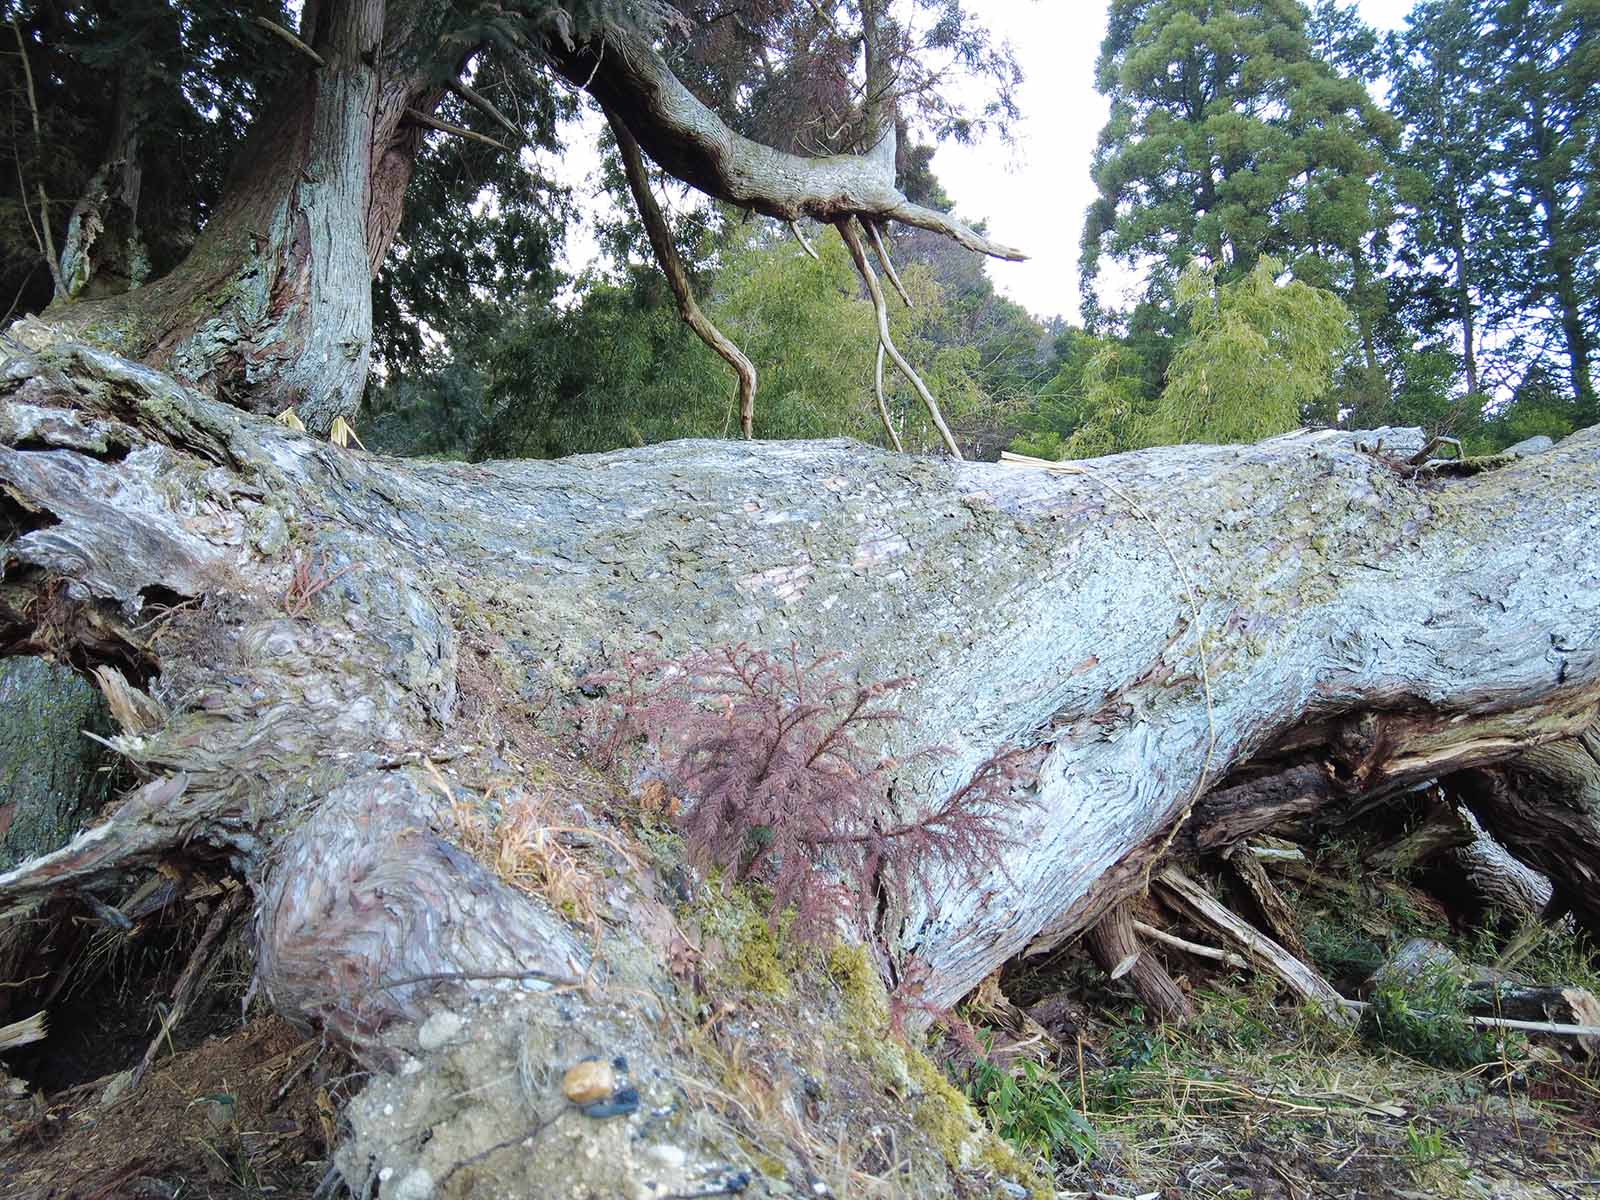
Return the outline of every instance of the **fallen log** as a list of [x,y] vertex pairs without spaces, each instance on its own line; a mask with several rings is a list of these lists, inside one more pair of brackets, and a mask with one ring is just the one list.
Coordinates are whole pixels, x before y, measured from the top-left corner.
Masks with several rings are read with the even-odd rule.
[[[217,862],[251,889],[260,984],[274,1006],[392,1062],[384,1032],[422,1019],[458,992],[492,995],[512,977],[549,992],[613,977],[664,978],[666,943],[646,965],[539,894],[515,889],[461,849],[454,808],[505,793],[497,772],[534,712],[553,730],[589,700],[579,679],[642,646],[670,656],[726,642],[836,654],[864,682],[906,676],[907,725],[886,732],[899,806],[924,811],[1004,752],[1023,768],[997,860],[943,866],[873,914],[866,937],[910,1013],[948,1007],[1007,958],[1074,938],[1142,888],[1166,855],[1257,833],[1252,796],[1306,817],[1359,800],[1370,804],[1451,772],[1484,771],[1576,738],[1594,723],[1600,651],[1600,615],[1600,431],[1584,431],[1544,454],[1463,479],[1420,478],[1387,455],[1421,446],[1415,432],[1302,432],[1252,446],[1159,448],[1056,471],[908,459],[845,443],[684,443],[551,463],[406,463],[339,448],[208,400],[150,369],[76,345],[12,352],[0,370],[0,649],[63,655],[81,668],[113,666],[163,714],[161,727],[111,739],[148,785],[62,851],[0,875],[0,901],[104,892],[170,854]],[[1552,819],[1524,789],[1517,823]],[[527,775],[513,785],[526,798],[558,790]],[[1487,804],[1484,825],[1518,849]]]

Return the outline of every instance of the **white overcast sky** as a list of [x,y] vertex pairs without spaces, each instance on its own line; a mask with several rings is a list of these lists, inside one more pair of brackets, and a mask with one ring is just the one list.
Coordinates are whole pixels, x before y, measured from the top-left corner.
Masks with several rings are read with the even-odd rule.
[[[1107,113],[1107,102],[1094,89],[1094,64],[1105,29],[1107,4],[1101,0],[970,0],[970,7],[1000,39],[1010,42],[1025,76],[1017,101],[1023,118],[1013,126],[1011,145],[992,140],[969,146],[947,145],[938,150],[933,168],[964,218],[986,220],[992,237],[1026,251],[1031,259],[1020,264],[990,260],[989,272],[1000,290],[1041,318],[1060,314],[1076,321],[1079,312],[1078,251],[1084,216],[1094,191],[1089,174],[1092,150]],[[592,196],[592,173],[599,163],[595,140],[602,123],[597,111],[586,111],[567,141],[564,162],[546,161],[546,169]],[[1364,19],[1381,29],[1400,28],[1414,0],[1357,0]],[[592,261],[598,249],[588,228],[570,230],[562,265],[573,271]]]

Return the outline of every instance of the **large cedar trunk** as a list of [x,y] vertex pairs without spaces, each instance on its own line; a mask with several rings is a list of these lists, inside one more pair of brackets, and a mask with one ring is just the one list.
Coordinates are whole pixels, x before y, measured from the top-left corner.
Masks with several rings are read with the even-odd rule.
[[[444,91],[408,41],[422,6],[415,0],[332,0],[306,7],[303,33],[323,65],[282,49],[297,61],[291,82],[271,100],[239,154],[219,207],[185,261],[161,279],[110,296],[72,289],[34,322],[22,323],[13,335],[41,346],[65,333],[101,344],[255,412],[295,411],[310,429],[326,431],[337,416],[352,417],[366,383],[372,333],[371,282],[402,219],[402,201],[422,129],[405,117],[407,108],[431,111]],[[137,187],[137,123],[131,112],[102,173],[80,205],[83,226],[98,223],[118,199],[108,192]],[[66,251],[72,279],[89,279],[98,267],[90,256],[113,251],[71,236]]]
[[[0,409],[1,645],[116,666],[156,702],[117,745],[147,782],[108,820],[58,853],[0,875],[0,904],[100,891],[177,855],[226,863],[253,891],[259,980],[275,1006],[373,1052],[383,1031],[431,1012],[442,975],[461,982],[509,973],[555,983],[597,974],[632,981],[601,1006],[615,1015],[664,978],[669,948],[637,934],[593,944],[557,910],[502,883],[453,844],[451,806],[483,791],[475,779],[532,718],[555,731],[584,699],[576,680],[638,646],[673,654],[725,642],[836,653],[865,680],[912,675],[900,745],[948,748],[899,782],[900,803],[921,805],[949,792],[998,751],[1025,750],[1025,793],[1000,860],[978,883],[950,876],[879,912],[868,941],[882,975],[917,1011],[948,1006],[1009,958],[1071,939],[1145,885],[1162,854],[1206,851],[1336,804],[1372,802],[1449,773],[1510,769],[1528,752],[1575,745],[1595,724],[1600,673],[1600,430],[1583,431],[1546,454],[1461,478],[1418,473],[1402,457],[1421,442],[1415,431],[1296,433],[1255,446],[1158,448],[1052,472],[891,456],[851,443],[681,443],[566,461],[469,465],[394,461],[341,450],[201,397],[158,373],[99,351],[64,345],[7,360]],[[1565,842],[1579,866],[1557,877],[1570,906],[1592,921],[1600,862],[1592,815]],[[1488,799],[1476,813],[1514,851],[1520,834]]]

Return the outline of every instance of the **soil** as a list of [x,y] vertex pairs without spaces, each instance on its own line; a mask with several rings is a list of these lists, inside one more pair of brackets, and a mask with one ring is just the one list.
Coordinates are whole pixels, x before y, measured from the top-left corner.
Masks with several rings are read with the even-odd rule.
[[326,1176],[339,1108],[357,1082],[343,1056],[272,1016],[159,1059],[141,1083],[108,1105],[102,1100],[117,1076],[107,1076],[46,1096],[13,1084],[5,1104],[0,1146],[0,1197],[11,1200],[175,1200],[178,1196],[217,1200],[268,1195],[303,1198],[312,1195]]

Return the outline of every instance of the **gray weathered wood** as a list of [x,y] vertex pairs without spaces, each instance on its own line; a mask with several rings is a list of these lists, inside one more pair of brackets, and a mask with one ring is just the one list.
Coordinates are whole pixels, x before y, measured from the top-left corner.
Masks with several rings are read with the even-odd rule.
[[[174,710],[166,728],[123,746],[147,771],[185,774],[180,828],[234,857],[257,893],[265,983],[283,1008],[349,1024],[335,998],[388,970],[520,968],[563,977],[586,965],[563,920],[473,871],[434,823],[406,848],[370,845],[326,813],[388,829],[388,810],[432,811],[429,782],[405,757],[454,740],[458,667],[465,642],[494,646],[498,671],[551,715],[575,700],[574,678],[637,645],[672,653],[722,641],[839,652],[863,678],[915,675],[895,747],[945,745],[950,754],[904,780],[901,794],[923,802],[956,786],[1000,748],[1031,746],[1033,771],[1005,860],[976,885],[954,879],[886,916],[876,933],[890,955],[924,964],[927,1003],[950,1003],[1014,953],[1075,935],[1136,890],[1194,802],[1247,762],[1245,780],[1314,767],[1343,794],[1378,791],[1508,759],[1588,727],[1600,681],[1600,431],[1582,432],[1545,454],[1463,480],[1419,481],[1368,449],[1381,436],[1302,432],[1252,446],[1163,448],[1097,461],[1077,475],[903,458],[848,443],[684,443],[571,460],[472,465],[392,461],[334,447],[194,396],[157,373],[95,351],[60,346],[5,363],[0,428],[34,430],[0,448],[0,485],[12,525],[0,609],[6,647],[23,651],[46,634],[29,605],[53,579],[64,587],[49,630],[144,671]],[[408,882],[419,906],[405,917],[352,891],[347,853]],[[295,562],[309,557],[340,575],[297,621],[282,611]],[[134,631],[151,595],[205,598],[171,615],[159,646]],[[46,886],[25,867],[0,879],[0,896]],[[93,834],[100,849],[140,837],[115,818]],[[376,1006],[382,1020],[407,1013],[410,992]],[[1417,435],[1386,431],[1385,448],[1414,450]],[[1194,582],[1197,615],[1173,559]],[[463,920],[423,920],[435,905]]]

